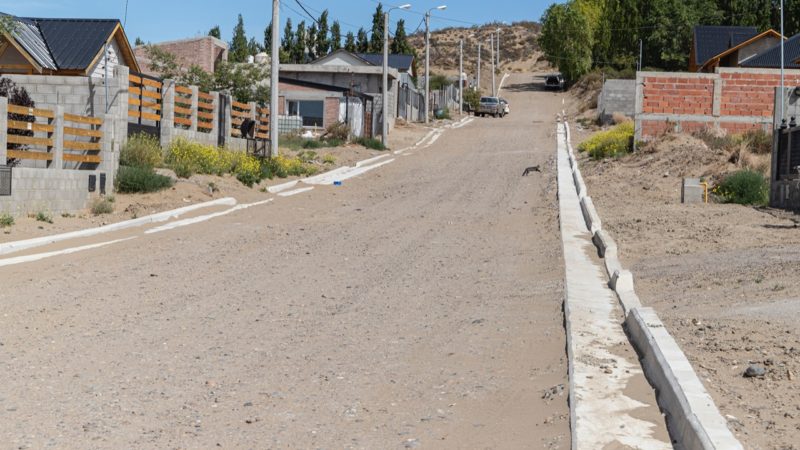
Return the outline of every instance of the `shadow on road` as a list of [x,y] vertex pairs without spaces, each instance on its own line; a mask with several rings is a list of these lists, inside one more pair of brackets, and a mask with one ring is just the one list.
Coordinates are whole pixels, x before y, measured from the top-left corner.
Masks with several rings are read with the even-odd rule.
[[510,84],[503,87],[503,89],[512,92],[530,92],[549,91],[545,87],[543,81],[536,81],[528,83],[520,83]]

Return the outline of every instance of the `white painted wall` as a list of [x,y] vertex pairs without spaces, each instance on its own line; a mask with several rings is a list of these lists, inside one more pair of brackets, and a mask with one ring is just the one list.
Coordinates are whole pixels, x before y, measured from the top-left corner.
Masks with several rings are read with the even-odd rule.
[[113,77],[114,68],[120,64],[121,56],[121,51],[116,39],[114,38],[108,46],[107,54],[107,58],[101,56],[94,68],[90,69],[90,77],[97,78],[105,78],[105,69],[106,59],[108,62],[108,71],[109,77]]

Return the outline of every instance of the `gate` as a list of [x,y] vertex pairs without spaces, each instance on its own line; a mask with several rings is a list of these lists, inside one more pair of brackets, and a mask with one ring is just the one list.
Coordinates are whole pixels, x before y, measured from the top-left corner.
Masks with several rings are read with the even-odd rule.
[[129,119],[128,126],[128,135],[139,133],[145,133],[160,138],[163,100],[162,96],[163,84],[161,79],[132,71],[129,75],[128,114]]

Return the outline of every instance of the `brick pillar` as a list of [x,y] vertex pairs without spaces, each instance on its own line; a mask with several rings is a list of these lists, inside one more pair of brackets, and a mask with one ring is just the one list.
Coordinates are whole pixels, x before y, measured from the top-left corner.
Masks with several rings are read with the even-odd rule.
[[0,165],[7,165],[7,137],[8,115],[8,97],[0,97]]
[[190,88],[192,92],[191,107],[191,128],[190,128],[192,132],[197,132],[198,126],[198,114],[199,92],[199,86],[191,86]]
[[166,146],[170,144],[174,135],[173,131],[175,126],[174,120],[175,116],[175,83],[173,80],[165,79],[163,81],[162,92],[162,101],[161,134],[161,145]]
[[64,134],[64,107],[61,105],[57,105],[54,109],[55,117],[53,121],[54,131],[52,136],[53,142],[53,158],[49,167],[47,168],[60,170],[63,169]]

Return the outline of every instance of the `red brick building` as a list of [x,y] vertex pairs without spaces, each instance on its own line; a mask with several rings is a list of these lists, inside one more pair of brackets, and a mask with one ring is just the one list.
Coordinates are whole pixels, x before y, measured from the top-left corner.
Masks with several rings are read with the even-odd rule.
[[[171,41],[151,44],[173,54],[177,57],[179,64],[186,68],[195,65],[212,74],[219,64],[223,61],[227,60],[228,54],[228,43],[209,35],[181,40]],[[134,50],[135,54],[143,73],[150,75],[158,75],[151,70],[150,63],[145,46],[137,46]]]

